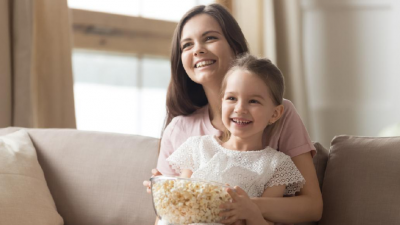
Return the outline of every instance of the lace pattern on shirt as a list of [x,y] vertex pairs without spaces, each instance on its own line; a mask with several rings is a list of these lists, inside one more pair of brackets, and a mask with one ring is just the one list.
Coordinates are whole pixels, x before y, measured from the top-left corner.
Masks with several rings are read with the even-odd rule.
[[184,169],[188,169],[194,171],[195,167],[194,162],[197,162],[195,155],[197,155],[195,150],[194,152],[192,146],[197,146],[198,144],[198,140],[191,138],[190,138],[180,146],[171,156],[167,158],[168,163],[172,166],[171,167],[176,173],[181,174],[182,170]]
[[305,182],[305,180],[293,162],[288,156],[284,155],[284,158],[280,163],[275,169],[274,173],[271,179],[267,182],[266,187],[270,187],[280,185],[286,185],[285,195],[293,195],[300,190],[303,186]]
[[221,146],[213,136],[199,136],[190,138],[179,147],[167,160],[171,166],[177,173],[181,173],[182,169],[189,169],[193,171],[192,178],[212,181],[229,184],[232,186],[239,186],[248,193],[249,197],[260,197],[266,188],[278,185],[287,185],[286,194],[293,194],[300,190],[305,181],[292,161],[290,157],[269,147],[263,150],[245,152],[226,149]]

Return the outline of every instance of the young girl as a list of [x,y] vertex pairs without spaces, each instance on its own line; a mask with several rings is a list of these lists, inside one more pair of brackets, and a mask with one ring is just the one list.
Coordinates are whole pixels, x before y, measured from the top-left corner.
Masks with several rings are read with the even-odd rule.
[[275,127],[284,110],[283,104],[284,80],[280,70],[267,59],[260,59],[247,54],[236,59],[222,82],[222,121],[227,130],[221,137],[211,135],[191,137],[178,148],[167,160],[172,167],[183,177],[188,177],[230,184],[237,191],[227,190],[233,200],[232,204],[227,204],[221,207],[228,210],[223,212],[221,216],[227,218],[221,223],[230,224],[239,220],[246,220],[247,225],[273,224],[263,218],[261,211],[258,207],[249,197],[281,197],[285,194],[293,194],[299,190],[305,182],[303,177],[292,161],[290,157],[265,145],[263,135],[272,136]]

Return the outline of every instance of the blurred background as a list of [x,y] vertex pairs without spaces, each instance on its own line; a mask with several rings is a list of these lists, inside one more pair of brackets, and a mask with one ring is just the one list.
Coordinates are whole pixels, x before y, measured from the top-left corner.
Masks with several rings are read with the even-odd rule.
[[313,141],[318,141],[327,147],[335,135],[386,136],[400,135],[400,87],[400,28],[400,0],[219,0],[55,0],[21,1],[0,0],[0,32],[0,47],[0,127],[12,126],[52,128],[61,127],[142,135],[160,137],[164,122],[166,90],[170,79],[169,54],[173,31],[183,14],[195,5],[217,3],[224,5],[236,18],[244,33],[253,54],[271,59],[284,73],[287,89],[285,97],[294,103]]

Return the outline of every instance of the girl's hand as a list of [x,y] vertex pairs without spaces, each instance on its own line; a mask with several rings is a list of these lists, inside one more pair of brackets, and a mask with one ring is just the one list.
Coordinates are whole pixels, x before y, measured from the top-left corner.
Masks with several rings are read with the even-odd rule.
[[220,223],[229,224],[235,223],[239,220],[250,220],[254,218],[258,217],[262,214],[256,204],[254,204],[250,198],[244,190],[237,186],[235,186],[233,191],[231,188],[227,189],[228,194],[232,197],[232,202],[223,204],[219,207],[223,210],[220,214],[221,217],[224,218]]
[[246,221],[244,220],[237,220],[237,221],[231,224],[232,225],[246,225]]
[[[143,180],[143,186],[147,187],[147,193],[149,193],[150,195],[151,191],[151,182],[149,180],[145,180],[144,182]],[[152,175],[151,177],[157,176],[161,176],[162,174],[156,169],[152,169]]]

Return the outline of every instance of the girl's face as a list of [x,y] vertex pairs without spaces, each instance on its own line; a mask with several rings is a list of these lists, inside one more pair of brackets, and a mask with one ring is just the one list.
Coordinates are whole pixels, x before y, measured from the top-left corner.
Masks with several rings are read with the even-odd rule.
[[204,85],[210,83],[220,85],[225,74],[229,68],[231,62],[235,57],[234,51],[230,47],[217,21],[212,17],[206,14],[199,14],[187,21],[182,30],[180,47],[182,51],[181,58],[185,71],[194,82]]
[[237,137],[243,139],[260,141],[262,137],[263,132],[269,122],[275,122],[279,116],[279,112],[276,111],[278,106],[275,106],[271,98],[269,89],[265,82],[256,75],[244,70],[236,69],[231,73],[227,79],[226,87],[222,101],[222,120],[225,126],[231,133],[231,137]]

